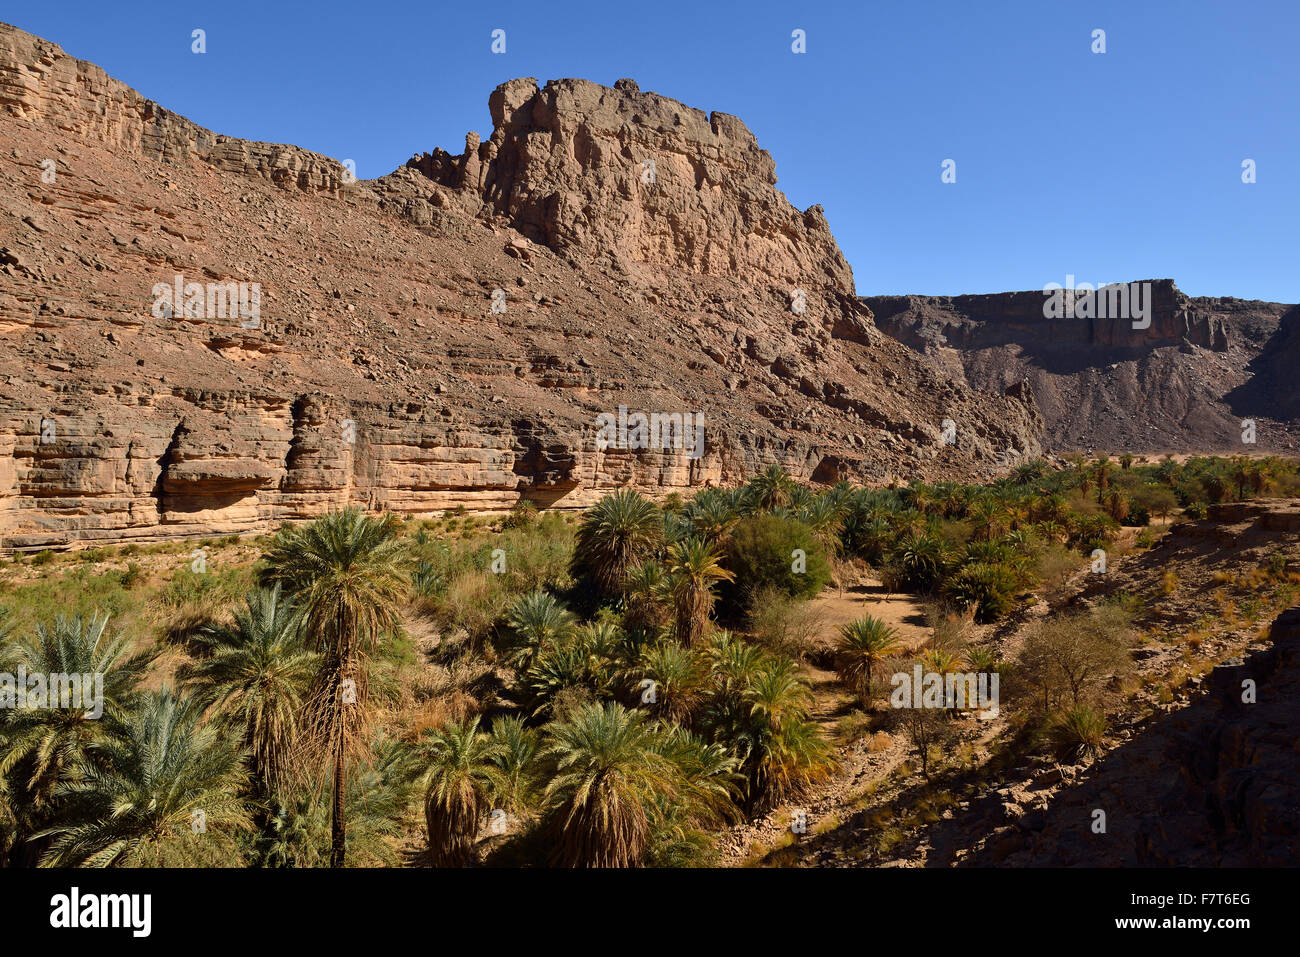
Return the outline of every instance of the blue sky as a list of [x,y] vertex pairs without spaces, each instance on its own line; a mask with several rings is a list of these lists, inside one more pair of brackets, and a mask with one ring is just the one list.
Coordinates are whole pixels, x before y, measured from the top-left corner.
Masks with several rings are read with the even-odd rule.
[[[486,97],[495,85],[515,76],[581,77],[609,85],[622,76],[698,108],[741,116],[776,159],[779,186],[800,209],[821,202],[863,294],[992,292],[1062,283],[1173,277],[1187,293],[1300,302],[1300,75],[1295,68],[1300,6],[1295,0],[1143,2],[989,2],[721,3],[621,0],[615,3],[229,3],[59,1],[0,10],[0,19],[52,40],[169,108],[223,134],[295,144],[355,163],[363,179],[387,173],[413,155],[440,146],[459,153],[467,130],[490,131]],[[194,28],[206,30],[207,53],[189,52]],[[491,53],[491,31],[506,29],[506,54]],[[806,30],[807,53],[791,53],[791,31]],[[1242,184],[1241,163],[1256,160],[1257,183]],[[1092,53],[1092,30],[1106,30],[1106,53]],[[956,161],[957,182],[941,183],[943,160]]]

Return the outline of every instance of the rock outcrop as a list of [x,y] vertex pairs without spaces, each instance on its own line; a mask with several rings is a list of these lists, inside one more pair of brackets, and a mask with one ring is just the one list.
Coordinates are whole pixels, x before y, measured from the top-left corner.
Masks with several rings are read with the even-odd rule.
[[154,161],[199,160],[223,171],[252,175],[307,191],[337,192],[348,176],[338,161],[291,146],[247,141],[215,134],[166,109],[112,78],[96,65],[67,56],[56,44],[0,24],[0,111],[20,120],[112,147],[119,157],[135,156]]
[[[505,510],[523,497],[548,507],[581,508],[612,488],[630,485],[651,494],[736,482],[775,461],[806,480],[886,482],[915,476],[981,478],[1040,451],[1041,418],[1028,393],[979,393],[946,377],[875,327],[871,311],[852,296],[852,276],[819,210],[796,211],[776,189],[773,162],[739,120],[716,112],[709,116],[621,80],[613,89],[581,81],[510,81],[490,96],[494,133],[455,156],[436,150],[377,180],[352,182],[337,162],[294,147],[244,142],[196,127],[45,41],[0,25],[0,507],[0,545],[23,548],[261,529],[347,503],[417,514],[455,508]],[[598,443],[598,417],[619,411],[703,416],[705,444],[698,452],[670,441],[639,449]]]
[[[1000,389],[1027,381],[1045,418],[1045,445],[1053,451],[1216,452],[1294,451],[1300,441],[1300,408],[1293,371],[1299,310],[1282,304],[1224,298],[1189,298],[1169,280],[1146,280],[1151,294],[1141,300],[1151,311],[1142,319],[1126,316],[1046,317],[1044,291],[946,297],[900,296],[863,297],[880,329],[925,355],[937,369],[978,389]],[[1242,443],[1244,419],[1255,419],[1254,445]]]
[[800,213],[776,188],[775,163],[740,119],[718,112],[708,114],[654,93],[640,91],[634,80],[619,80],[612,89],[577,79],[555,80],[540,88],[531,77],[503,83],[489,98],[494,134],[481,144],[472,133],[460,157],[438,151],[413,158],[407,166],[500,212],[523,235],[560,253],[579,252],[627,264],[672,268],[700,274],[742,276],[788,287],[826,287],[844,295],[853,295],[852,272],[836,244],[820,206]]

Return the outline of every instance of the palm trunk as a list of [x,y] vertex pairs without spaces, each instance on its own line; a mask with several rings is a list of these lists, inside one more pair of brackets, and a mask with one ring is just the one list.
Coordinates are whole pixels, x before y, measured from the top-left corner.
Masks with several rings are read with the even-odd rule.
[[332,843],[330,868],[344,867],[345,849],[345,768],[343,747],[336,748],[333,782]]

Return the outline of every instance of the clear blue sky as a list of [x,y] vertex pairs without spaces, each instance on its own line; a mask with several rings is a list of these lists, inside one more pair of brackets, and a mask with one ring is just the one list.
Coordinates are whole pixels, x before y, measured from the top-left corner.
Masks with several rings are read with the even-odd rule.
[[[581,77],[609,85],[621,76],[705,111],[719,110],[741,116],[776,160],[779,186],[800,209],[821,202],[863,293],[949,294],[1039,288],[1072,274],[1083,283],[1172,276],[1187,293],[1300,302],[1300,71],[1296,71],[1300,1],[1205,0],[860,2],[842,4],[636,0],[594,3],[345,3],[333,2],[120,3],[50,0],[6,7],[0,17],[96,63],[161,104],[223,134],[295,144],[355,163],[363,179],[385,174],[414,154],[440,146],[459,153],[467,129],[490,132],[486,98],[495,85],[514,76]],[[207,54],[190,53],[192,29],[207,30]],[[507,30],[507,53],[489,52],[494,28]],[[956,160],[957,183],[941,184],[941,162]],[[790,52],[794,28],[807,31],[807,53]],[[1257,183],[1241,183],[1241,162],[1257,161]],[[1091,53],[1091,32],[1105,29],[1107,53]]]

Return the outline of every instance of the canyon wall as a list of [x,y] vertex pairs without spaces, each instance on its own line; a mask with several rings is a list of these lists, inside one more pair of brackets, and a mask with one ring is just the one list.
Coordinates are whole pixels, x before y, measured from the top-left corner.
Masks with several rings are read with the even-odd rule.
[[[1295,453],[1300,442],[1294,377],[1296,308],[1282,304],[1229,298],[1191,298],[1167,279],[1137,281],[1149,290],[1140,297],[1147,314],[1068,316],[1044,314],[1048,298],[1043,291],[945,297],[905,296],[862,297],[880,329],[922,354],[939,371],[976,389],[1002,389],[1013,383],[1027,382],[1045,419],[1044,445],[1052,451]],[[1242,442],[1246,420],[1254,422],[1254,443]]]
[[[987,478],[1040,451],[1041,415],[1022,388],[980,393],[946,377],[876,327],[819,207],[797,211],[776,188],[774,162],[737,118],[695,110],[621,80],[612,89],[580,80],[510,80],[488,97],[493,131],[485,141],[471,133],[462,154],[425,153],[381,179],[354,182],[338,162],[297,147],[248,142],[199,128],[48,42],[0,24],[0,505],[0,546],[24,549],[265,529],[345,504],[420,515],[457,507],[502,511],[520,500],[577,509],[624,485],[655,495],[739,482],[774,462],[805,480],[885,483],[917,476]],[[701,455],[669,444],[602,448],[596,422],[623,406],[631,412],[703,415],[706,439]],[[261,291],[255,318],[222,298],[242,285]],[[182,303],[159,299],[179,281]]]

